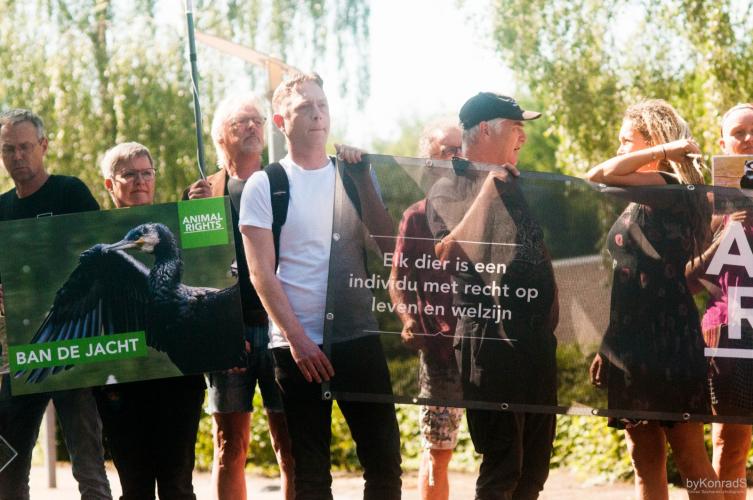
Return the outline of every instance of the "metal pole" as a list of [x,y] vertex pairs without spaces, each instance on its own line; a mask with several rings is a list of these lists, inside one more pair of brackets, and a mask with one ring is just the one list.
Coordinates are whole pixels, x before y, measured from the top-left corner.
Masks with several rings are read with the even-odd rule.
[[46,409],[44,417],[45,427],[45,455],[47,472],[48,488],[56,488],[56,468],[57,454],[55,430],[56,415],[52,400],[50,400]]
[[198,83],[199,79],[197,64],[193,16],[193,4],[192,0],[185,0],[185,6],[189,47],[189,56],[191,67],[191,78],[197,141],[197,152],[199,172],[202,179],[206,179],[204,148],[202,132],[202,118],[199,97]]

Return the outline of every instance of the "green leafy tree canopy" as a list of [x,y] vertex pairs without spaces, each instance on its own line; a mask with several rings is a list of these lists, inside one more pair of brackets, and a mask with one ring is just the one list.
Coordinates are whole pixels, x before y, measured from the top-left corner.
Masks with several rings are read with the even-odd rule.
[[[50,141],[47,163],[49,171],[77,176],[84,180],[104,207],[111,207],[97,163],[106,150],[121,141],[139,141],[151,149],[158,171],[157,202],[177,200],[183,188],[198,178],[191,84],[186,53],[185,30],[154,19],[172,0],[34,0],[27,2],[0,0],[0,67],[10,69],[0,81],[0,108],[21,107],[33,110],[45,119]],[[255,0],[248,2],[222,0],[196,2],[197,27],[275,55],[315,61],[333,45],[340,48],[337,54],[367,50],[369,9],[367,0]],[[227,75],[217,57],[207,48],[199,62],[201,102],[204,113],[204,132],[208,165],[216,160],[208,133],[212,110],[220,98],[231,90],[238,91],[238,75]],[[0,188],[5,190],[13,185],[5,173],[0,176]],[[352,78],[368,83],[366,66]],[[359,91],[369,90],[364,82]]]
[[616,138],[624,108],[642,98],[664,98],[674,105],[688,121],[703,150],[710,155],[716,153],[720,116],[736,102],[750,101],[753,87],[753,39],[750,34],[753,23],[753,2],[726,0],[715,2],[696,0],[665,0],[661,2],[618,0],[495,0],[493,4],[494,38],[498,49],[519,80],[543,107],[550,132],[558,141],[557,162],[561,169],[576,174],[614,154],[617,145]]

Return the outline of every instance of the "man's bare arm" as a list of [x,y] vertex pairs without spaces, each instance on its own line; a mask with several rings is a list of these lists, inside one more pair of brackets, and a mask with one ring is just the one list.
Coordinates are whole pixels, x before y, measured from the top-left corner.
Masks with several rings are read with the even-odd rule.
[[272,230],[242,225],[240,229],[243,236],[243,244],[252,283],[266,311],[280,329],[290,345],[292,357],[308,382],[315,381],[319,383],[329,380],[334,374],[333,367],[325,355],[314,342],[307,337],[303,328],[294,313],[275,271],[275,252]]

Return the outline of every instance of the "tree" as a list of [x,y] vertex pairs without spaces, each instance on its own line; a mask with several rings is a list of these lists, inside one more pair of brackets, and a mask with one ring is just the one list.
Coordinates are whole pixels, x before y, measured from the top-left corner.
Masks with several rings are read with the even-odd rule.
[[[197,10],[204,10],[197,20],[197,28],[231,39],[237,42],[277,56],[305,70],[312,69],[323,62],[323,55],[334,53],[339,70],[338,82],[342,95],[352,93],[361,105],[369,93],[369,60],[368,55],[370,2],[366,0],[227,0],[221,2],[200,1]],[[251,76],[260,77],[259,71],[250,70]],[[355,92],[349,92],[350,84],[355,82]],[[351,64],[345,65],[346,60]]]
[[[177,200],[183,188],[198,178],[190,79],[185,54],[185,33],[155,20],[154,16],[168,5],[169,0],[140,0],[136,2],[117,0],[38,0],[27,2],[0,0],[0,67],[11,69],[0,82],[0,108],[21,107],[32,109],[45,119],[50,138],[49,171],[79,176],[87,183],[103,206],[112,206],[103,188],[97,162],[108,148],[119,142],[129,140],[141,142],[151,149],[158,172],[157,202]],[[261,51],[278,54],[295,53],[301,44],[313,55],[320,56],[330,44],[340,44],[343,50],[365,50],[368,39],[368,3],[364,0],[309,0],[304,10],[291,0],[258,0],[250,2],[225,1],[197,2],[197,26],[219,35],[254,44]],[[202,107],[206,116],[229,87],[237,87],[237,75],[223,76],[228,72],[216,54],[206,49],[200,55]],[[303,32],[305,26],[316,31],[316,44],[311,44],[286,34]],[[0,188],[7,189],[12,183],[4,174],[0,179]],[[205,143],[209,144],[209,120],[204,120]],[[207,147],[207,164],[215,159],[213,148]],[[342,22],[347,22],[348,30],[339,29]],[[331,36],[326,30],[331,26],[336,28]]]
[[[753,40],[749,35],[753,22],[753,2],[735,1],[705,2],[701,0],[666,0],[660,3],[646,1],[602,0],[499,0],[494,3],[494,38],[500,53],[532,95],[543,104],[549,132],[558,139],[557,162],[561,169],[576,174],[614,154],[622,112],[630,104],[642,98],[664,97],[687,119],[703,150],[710,154],[718,152],[717,143],[720,115],[733,104],[750,100],[753,87],[753,63],[749,56],[753,48]],[[634,25],[634,36],[627,37]]]
[[[518,166],[521,170],[546,171],[552,171],[555,167],[555,155],[557,148],[557,138],[547,130],[548,126],[546,121],[540,119],[535,121],[527,122],[525,127],[527,138],[526,145],[521,149]],[[418,150],[420,137],[423,130],[430,122],[441,117],[439,116],[431,117],[415,117],[403,119],[399,125],[399,135],[393,140],[380,139],[373,142],[372,149],[381,154],[414,157],[418,156]],[[539,109],[543,104],[533,99],[524,98],[519,101],[524,109]],[[453,115],[446,115],[446,118],[451,120],[456,119]]]

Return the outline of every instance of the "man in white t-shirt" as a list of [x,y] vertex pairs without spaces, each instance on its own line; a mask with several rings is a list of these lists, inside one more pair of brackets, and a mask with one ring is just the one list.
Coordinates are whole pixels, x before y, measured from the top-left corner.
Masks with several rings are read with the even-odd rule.
[[[274,122],[286,137],[289,154],[280,163],[289,181],[287,216],[279,235],[279,252],[275,251],[272,205],[269,176],[263,172],[255,173],[244,187],[239,221],[252,282],[272,321],[270,339],[275,365],[275,375],[282,392],[295,461],[295,482],[297,499],[331,498],[330,452],[332,401],[322,399],[322,382],[330,382],[338,392],[375,392],[392,396],[389,374],[371,311],[368,290],[353,290],[340,294],[339,276],[365,275],[363,226],[372,234],[392,234],[392,224],[379,197],[368,168],[352,165],[339,172],[325,151],[330,125],[328,105],[321,78],[315,74],[301,74],[279,85],[273,96]],[[351,430],[364,471],[365,484],[364,499],[387,500],[401,498],[401,481],[399,432],[393,404],[339,400],[339,405]],[[341,147],[341,156],[348,161],[360,161],[360,152]],[[348,199],[342,197],[346,178],[355,188],[355,197]],[[322,351],[326,329],[329,336],[329,356]],[[334,217],[336,198],[345,202],[338,205],[338,217]],[[338,299],[327,302],[328,295]]]

